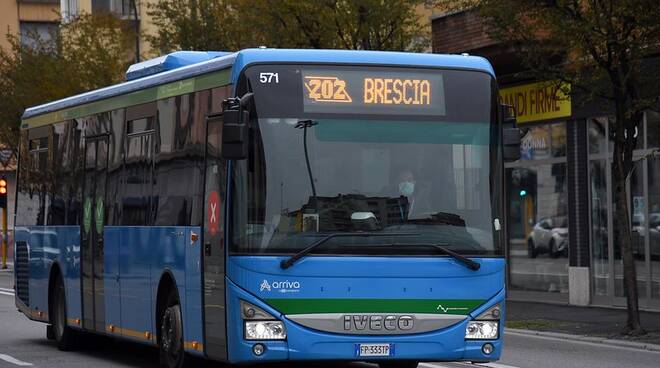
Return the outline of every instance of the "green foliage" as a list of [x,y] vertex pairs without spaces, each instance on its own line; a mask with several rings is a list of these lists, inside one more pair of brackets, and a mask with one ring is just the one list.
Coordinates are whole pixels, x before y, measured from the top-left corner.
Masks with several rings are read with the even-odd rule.
[[[658,68],[658,60],[652,61],[652,56],[657,54],[660,43],[660,7],[656,0],[482,0],[478,2],[481,13],[486,19],[494,37],[514,47],[531,74],[539,80],[558,80],[571,83],[573,91],[592,99],[597,98],[613,107],[614,115],[610,122],[614,145],[612,157],[612,168],[615,214],[620,224],[630,224],[628,197],[626,184],[634,167],[633,153],[644,110],[655,107],[660,101],[660,90]],[[644,332],[640,324],[636,276],[632,247],[632,236],[630,226],[620,226],[616,234],[615,244],[621,249],[624,274],[624,284],[628,310],[627,333],[640,334]]]
[[72,65],[76,73],[78,90],[90,90],[114,84],[123,80],[126,69],[132,62],[132,52],[134,48],[135,32],[128,22],[124,22],[112,14],[95,13],[82,15],[72,22],[63,24],[60,29],[63,56],[68,64]]
[[[585,93],[592,97],[614,101],[624,88],[632,87],[636,91],[654,89],[654,78],[647,74],[655,70],[645,70],[644,63],[650,54],[649,45],[657,45],[660,40],[660,23],[656,21],[660,15],[660,7],[657,0],[595,0],[585,1],[563,0],[482,0],[480,5],[482,14],[488,21],[493,36],[515,46],[529,70],[534,76],[547,79],[562,79],[573,84],[579,92]],[[638,98],[629,106],[628,117],[652,105],[657,101]]]
[[23,45],[19,36],[11,34],[6,35],[11,46],[8,50],[0,50],[0,142],[12,148],[16,148],[21,116],[26,108],[105,86],[122,81],[129,59],[126,49],[131,50],[132,31],[124,29],[124,22],[110,15],[102,14],[89,15],[85,14],[59,27],[59,33],[50,35],[50,40],[43,39],[36,34],[29,34],[30,46]]
[[291,0],[165,0],[150,5],[149,13],[158,29],[157,34],[150,37],[151,44],[162,53],[177,50],[235,50],[263,45],[282,48],[328,48],[421,51],[429,44],[429,35],[425,33],[422,20],[416,12],[416,6],[423,4],[425,0],[321,0],[313,1]]
[[157,52],[168,52],[174,50],[225,50],[236,49],[240,44],[240,33],[232,36],[231,31],[241,29],[241,25],[235,22],[235,10],[230,8],[232,1],[224,0],[165,0],[150,4],[148,13],[157,29],[157,34],[148,36],[149,41]]

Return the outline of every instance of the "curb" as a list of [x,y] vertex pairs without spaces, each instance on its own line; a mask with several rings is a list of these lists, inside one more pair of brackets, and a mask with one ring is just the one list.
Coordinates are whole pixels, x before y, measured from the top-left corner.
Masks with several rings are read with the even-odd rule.
[[505,334],[508,332],[524,335],[530,335],[544,337],[593,343],[629,348],[648,351],[660,352],[660,344],[656,344],[644,342],[637,342],[614,339],[604,337],[600,337],[553,332],[509,328],[505,328]]

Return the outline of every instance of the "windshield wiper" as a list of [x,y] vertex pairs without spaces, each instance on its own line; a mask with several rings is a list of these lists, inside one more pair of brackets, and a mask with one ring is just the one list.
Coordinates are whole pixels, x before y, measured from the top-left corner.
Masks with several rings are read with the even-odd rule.
[[411,244],[401,243],[395,243],[391,246],[421,246],[432,247],[441,251],[446,254],[455,259],[470,269],[476,271],[480,269],[481,264],[477,262],[472,260],[467,257],[460,254],[447,248],[447,244],[429,243],[415,243]]
[[376,237],[399,236],[417,236],[420,234],[412,233],[392,233],[356,232],[354,233],[348,232],[346,233],[332,233],[312,243],[308,246],[297,253],[296,253],[287,259],[281,261],[280,266],[283,269],[287,269],[300,259],[308,254],[316,248],[322,245],[333,238],[342,237]]

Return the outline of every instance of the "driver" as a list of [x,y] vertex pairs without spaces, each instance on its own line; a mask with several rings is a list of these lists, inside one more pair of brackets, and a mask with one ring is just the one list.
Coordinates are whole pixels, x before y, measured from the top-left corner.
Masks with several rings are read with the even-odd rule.
[[403,208],[403,204],[401,210],[402,214],[402,218],[409,218],[414,214],[419,214],[428,210],[428,201],[423,198],[425,198],[423,186],[416,182],[413,172],[408,169],[403,169],[398,176],[398,191],[400,196],[406,197],[408,201],[407,208]]

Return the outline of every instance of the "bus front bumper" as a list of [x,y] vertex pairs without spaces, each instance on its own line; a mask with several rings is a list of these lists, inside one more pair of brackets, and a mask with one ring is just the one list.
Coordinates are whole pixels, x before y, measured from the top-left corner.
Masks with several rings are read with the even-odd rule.
[[[323,332],[306,327],[294,322],[282,315],[277,316],[285,325],[287,334],[286,340],[274,341],[261,340],[257,341],[245,340],[242,320],[238,308],[231,308],[240,304],[240,300],[247,300],[275,316],[277,312],[251,295],[230,282],[227,304],[228,308],[227,332],[228,336],[228,358],[231,363],[243,363],[265,361],[312,361],[317,360],[334,361],[380,361],[384,360],[425,361],[476,361],[480,362],[495,361],[500,358],[503,344],[503,318],[499,324],[498,338],[491,340],[465,340],[466,326],[472,317],[466,316],[465,320],[445,328],[424,333],[404,335],[355,335]],[[385,357],[365,357],[358,354],[359,344],[390,344],[392,353]],[[480,311],[504,300],[504,291],[501,292],[482,306]],[[484,344],[490,344],[491,353],[484,353]]]
[[[287,341],[249,341],[241,340],[232,355],[232,362],[277,361],[300,361],[323,360],[360,361],[398,360],[431,361],[494,361],[500,358],[502,347],[501,335],[497,340],[465,340],[464,335],[467,322],[456,325],[446,329],[429,333],[404,336],[373,336],[329,334],[311,330],[285,320],[287,331]],[[390,356],[384,357],[366,357],[358,355],[358,344],[390,344],[392,352]],[[261,355],[256,355],[253,348],[257,344],[261,344],[265,349]],[[486,344],[492,344],[492,350],[491,354],[485,354],[482,347]]]

